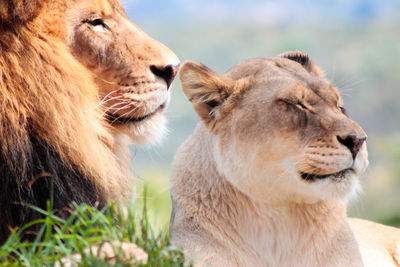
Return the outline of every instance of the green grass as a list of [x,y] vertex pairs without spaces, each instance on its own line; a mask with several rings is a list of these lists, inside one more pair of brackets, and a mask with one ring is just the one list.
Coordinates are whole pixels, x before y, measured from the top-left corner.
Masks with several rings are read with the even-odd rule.
[[[122,259],[122,250],[116,254],[116,262],[111,263],[84,252],[91,246],[114,240],[132,242],[145,250],[148,254],[148,264],[139,264],[135,266],[184,266],[184,256],[182,251],[170,245],[168,232],[164,231],[155,234],[149,222],[146,198],[140,203],[132,203],[126,211],[114,204],[110,204],[107,208],[101,211],[87,205],[75,205],[71,216],[66,219],[59,218],[49,207],[46,211],[34,207],[30,207],[45,215],[43,219],[35,221],[15,231],[0,249],[0,266],[53,266],[60,263],[61,258],[69,257],[73,254],[80,254],[82,258],[80,266],[131,266],[128,261]],[[32,242],[21,241],[21,232],[36,224],[41,224],[40,232],[38,231],[36,240]],[[52,206],[49,201],[48,207]]]

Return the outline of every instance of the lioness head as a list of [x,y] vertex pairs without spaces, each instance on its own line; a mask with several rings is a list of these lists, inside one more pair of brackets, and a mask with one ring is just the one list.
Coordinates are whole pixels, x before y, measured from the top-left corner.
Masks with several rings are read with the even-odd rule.
[[185,62],[180,73],[183,90],[213,137],[215,148],[213,152],[218,170],[236,187],[244,193],[257,200],[269,203],[277,203],[285,201],[305,202],[309,203],[329,199],[342,199],[357,187],[359,177],[368,165],[365,133],[360,126],[346,115],[343,102],[337,89],[324,78],[322,72],[309,58],[306,54],[299,52],[287,52],[277,57],[252,59],[241,62],[224,74],[219,74],[196,62]]
[[38,35],[50,35],[65,42],[76,59],[84,65],[91,72],[99,90],[99,101],[106,117],[115,130],[129,133],[136,144],[153,138],[164,129],[164,120],[161,114],[168,102],[169,96],[169,88],[177,72],[179,65],[179,61],[175,54],[162,44],[151,38],[128,19],[119,1],[115,0],[75,0],[71,1],[63,0],[53,1],[41,0],[31,1],[13,1],[6,3],[0,2],[0,21],[5,25],[10,24],[14,29],[18,24],[35,27]]

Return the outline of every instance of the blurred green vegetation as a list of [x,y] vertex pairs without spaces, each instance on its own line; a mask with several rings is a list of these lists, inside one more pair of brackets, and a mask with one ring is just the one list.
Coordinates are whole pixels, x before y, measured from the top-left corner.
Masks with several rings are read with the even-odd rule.
[[[370,166],[367,172],[361,177],[364,190],[357,199],[352,201],[349,210],[350,215],[393,225],[400,226],[400,73],[398,65],[400,61],[400,36],[398,32],[399,19],[373,21],[355,24],[335,22],[322,22],[318,24],[296,24],[273,26],[233,23],[154,23],[135,21],[145,31],[171,48],[183,61],[189,59],[199,61],[220,72],[224,72],[241,60],[254,57],[263,57],[276,55],[287,50],[300,50],[309,54],[312,59],[325,70],[326,75],[341,92],[350,116],[362,126],[368,135],[368,143]],[[140,147],[132,148],[135,152],[133,167],[137,174],[149,185],[150,207],[159,228],[167,228],[169,222],[170,202],[168,190],[168,181],[172,159],[177,148],[192,131],[197,119],[188,102],[182,93],[178,79],[174,83],[171,102],[167,114],[170,124],[170,131],[161,146]]]
[[[137,190],[138,194],[137,207],[142,208],[145,199],[149,211],[150,212],[146,215],[151,223],[152,227],[156,233],[169,232],[169,222],[172,208],[168,186],[168,177],[169,172],[164,170],[157,167],[152,170],[145,171],[146,176],[146,180],[139,182]],[[144,200],[145,191],[147,196]]]

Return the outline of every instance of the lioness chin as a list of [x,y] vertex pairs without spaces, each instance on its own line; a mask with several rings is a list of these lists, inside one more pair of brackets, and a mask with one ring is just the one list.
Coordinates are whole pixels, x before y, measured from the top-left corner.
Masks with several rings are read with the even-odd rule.
[[173,206],[171,221],[171,238],[174,245],[182,247],[193,256],[198,265],[217,266],[397,266],[399,262],[399,249],[400,233],[398,229],[366,221],[346,218],[346,199],[357,190],[360,176],[365,170],[368,164],[365,133],[358,124],[347,117],[340,94],[323,76],[322,71],[302,52],[288,52],[277,57],[253,59],[241,62],[224,74],[219,74],[196,62],[186,62],[181,69],[180,76],[183,90],[201,119],[194,132],[179,149],[174,160],[170,187]]

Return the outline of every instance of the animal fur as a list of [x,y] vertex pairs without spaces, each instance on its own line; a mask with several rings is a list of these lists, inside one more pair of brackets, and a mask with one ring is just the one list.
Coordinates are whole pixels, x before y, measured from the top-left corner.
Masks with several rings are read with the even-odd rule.
[[[52,199],[52,207],[62,213],[74,203],[85,203],[102,208],[108,200],[121,201],[130,195],[131,181],[122,166],[122,159],[115,157],[116,146],[127,146],[114,140],[116,133],[129,135],[136,126],[143,130],[132,138],[153,139],[146,127],[152,119],[143,119],[143,123],[116,125],[104,118],[104,114],[110,107],[103,98],[113,90],[124,95],[113,95],[113,105],[119,104],[123,96],[123,104],[140,103],[140,107],[127,105],[122,115],[132,111],[131,120],[158,109],[153,118],[159,117],[168,97],[165,83],[153,74],[143,76],[151,62],[163,64],[169,59],[174,59],[173,64],[179,62],[175,55],[163,45],[152,39],[127,19],[119,2],[115,0],[78,0],[74,1],[60,0],[55,1],[41,0],[28,1],[0,0],[0,132],[1,147],[0,158],[0,245],[6,240],[12,230],[40,217],[29,205],[33,205],[43,209],[47,208],[46,202]],[[135,73],[149,82],[135,84],[129,79],[136,79]],[[142,84],[151,84],[152,94],[143,96],[146,89]],[[101,16],[106,16],[111,26],[106,25]],[[123,83],[130,83],[119,89],[115,86]],[[150,134],[146,138],[139,134]],[[128,89],[131,95],[126,96]],[[37,228],[32,228],[33,234]]]
[[183,90],[201,119],[193,133],[182,145],[177,152],[173,163],[170,187],[173,206],[170,229],[172,244],[183,248],[198,266],[399,266],[400,230],[367,221],[347,218],[346,213],[347,199],[357,191],[359,178],[368,165],[365,133],[358,124],[347,117],[338,91],[324,78],[321,70],[303,53],[296,51],[283,54],[277,57],[253,59],[242,61],[225,74],[216,73],[200,63],[188,61],[183,65],[180,74]]

